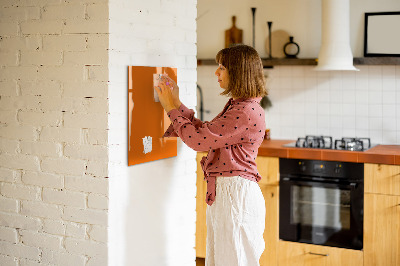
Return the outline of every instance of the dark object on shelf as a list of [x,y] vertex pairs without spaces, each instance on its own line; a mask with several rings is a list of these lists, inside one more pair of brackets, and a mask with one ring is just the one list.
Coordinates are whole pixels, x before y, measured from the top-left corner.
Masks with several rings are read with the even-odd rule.
[[269,34],[269,58],[272,59],[272,42],[271,37],[272,37],[271,33],[272,21],[268,21],[267,24],[268,24]]
[[300,48],[298,44],[294,42],[293,41],[293,36],[290,36],[289,38],[289,42],[284,45],[283,50],[286,56],[286,58],[296,58],[300,51]]
[[237,28],[236,25],[236,16],[232,16],[232,27],[229,29],[225,31],[225,48],[227,48],[235,45],[242,44],[242,42],[243,30]]
[[270,109],[268,108],[272,107],[272,103],[269,98],[268,96],[265,96],[261,99],[260,104],[263,109]]
[[254,49],[255,47],[255,14],[256,8],[251,8],[252,12],[253,22],[253,45],[252,45]]
[[365,13],[364,40],[364,57],[400,57],[400,35],[398,34],[398,30],[400,26],[399,20],[400,14],[400,10],[395,12],[381,12]]

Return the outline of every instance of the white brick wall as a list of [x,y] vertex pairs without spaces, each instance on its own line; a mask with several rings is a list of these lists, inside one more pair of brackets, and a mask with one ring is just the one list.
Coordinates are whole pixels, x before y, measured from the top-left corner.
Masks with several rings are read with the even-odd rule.
[[[108,134],[109,152],[110,197],[109,222],[109,265],[195,265],[195,213],[196,171],[195,158],[196,153],[178,140],[178,156],[170,158],[127,167],[127,86],[127,66],[167,66],[177,68],[181,99],[190,109],[196,105],[196,32],[197,0],[151,0],[147,1],[135,0],[130,1],[118,0],[109,0],[110,9],[109,98],[109,130]],[[97,235],[93,227],[89,235]]]
[[0,265],[106,265],[107,257],[108,181],[107,119],[108,105],[108,0],[100,1],[72,0],[68,1],[54,0],[1,0],[0,5],[0,192]]
[[[181,100],[192,109],[196,103],[196,0],[127,1],[119,0],[3,0],[0,4],[0,97],[0,265],[106,265],[109,252],[109,265],[194,265],[195,186],[196,182],[195,153],[178,141],[178,157],[127,168],[126,149],[126,113],[127,65],[169,66],[178,68],[178,83],[181,89]],[[113,178],[113,187],[109,193],[109,176]],[[113,210],[108,213],[109,197]],[[107,237],[109,225],[112,238]]]

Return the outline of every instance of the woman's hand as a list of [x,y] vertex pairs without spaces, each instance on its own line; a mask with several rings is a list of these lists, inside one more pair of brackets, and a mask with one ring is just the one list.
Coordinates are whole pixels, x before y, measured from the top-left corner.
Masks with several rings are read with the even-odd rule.
[[166,84],[168,83],[161,79],[159,82],[158,86],[155,87],[155,89],[157,93],[161,104],[164,109],[167,113],[171,110],[173,109],[177,109],[175,106],[173,99],[173,96],[171,90],[170,84],[168,85]]
[[173,90],[172,89],[172,94],[173,102],[175,106],[178,109],[180,107],[181,103],[179,97],[179,88],[173,79],[171,79],[167,74],[163,74],[165,75],[162,75],[161,80],[165,82],[167,85],[172,86]]

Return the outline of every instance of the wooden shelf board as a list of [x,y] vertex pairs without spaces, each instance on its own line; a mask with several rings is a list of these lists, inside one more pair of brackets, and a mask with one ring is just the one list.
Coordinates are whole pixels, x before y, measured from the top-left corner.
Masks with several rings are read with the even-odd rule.
[[361,58],[354,58],[353,62],[354,62],[355,65],[400,65],[400,57],[363,57]]
[[273,59],[266,58],[262,58],[263,65],[266,66],[285,65],[317,65],[316,59],[314,58],[281,58],[283,59],[277,58],[271,58]]
[[[263,66],[266,67],[270,67],[282,65],[317,65],[316,58],[271,58],[273,59],[266,58],[262,58]],[[360,58],[354,58],[353,62],[356,65],[400,65],[400,57],[364,57]],[[217,65],[214,59],[198,59],[197,62],[198,66],[203,65]]]

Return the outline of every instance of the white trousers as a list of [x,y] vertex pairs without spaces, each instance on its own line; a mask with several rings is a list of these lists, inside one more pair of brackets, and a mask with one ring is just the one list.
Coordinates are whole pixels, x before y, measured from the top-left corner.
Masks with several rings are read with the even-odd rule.
[[265,243],[263,237],[265,226],[265,201],[260,188],[256,182],[237,176],[232,177],[216,177],[216,197],[215,201],[211,206],[207,205],[206,214],[207,235],[206,254],[205,266],[259,266],[259,259],[265,248]]

